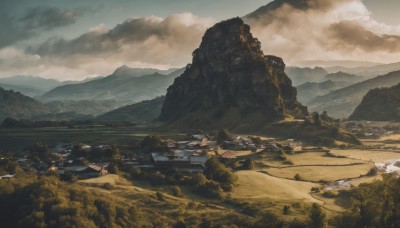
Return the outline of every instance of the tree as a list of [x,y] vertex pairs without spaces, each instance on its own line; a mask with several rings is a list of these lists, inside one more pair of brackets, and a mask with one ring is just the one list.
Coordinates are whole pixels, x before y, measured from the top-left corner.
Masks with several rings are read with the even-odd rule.
[[321,125],[321,121],[320,116],[318,112],[313,112],[312,115],[312,122],[317,125]]
[[148,152],[159,152],[168,151],[168,149],[167,145],[159,136],[155,135],[148,135],[141,141],[140,146],[142,149]]
[[231,133],[226,129],[223,129],[219,131],[217,137],[217,142],[220,143],[221,143],[225,141],[231,141],[232,139],[233,138]]
[[48,145],[43,143],[36,143],[28,149],[28,153],[30,158],[35,159],[39,159],[42,161],[49,163],[52,161],[51,156],[51,151]]
[[245,160],[243,164],[244,169],[246,169],[251,170],[255,168],[255,164],[254,160],[250,159],[252,158],[249,158],[245,159]]
[[326,216],[324,212],[322,211],[321,206],[315,203],[314,202],[309,212],[308,226],[311,228],[323,228],[325,224],[325,218]]
[[[236,184],[237,180],[237,176],[228,168],[223,164],[216,158],[210,158],[206,163],[206,167],[205,174],[208,179],[214,181],[219,182],[224,189],[225,190],[231,189],[227,186],[229,185],[233,186]],[[224,188],[225,184],[228,188]]]

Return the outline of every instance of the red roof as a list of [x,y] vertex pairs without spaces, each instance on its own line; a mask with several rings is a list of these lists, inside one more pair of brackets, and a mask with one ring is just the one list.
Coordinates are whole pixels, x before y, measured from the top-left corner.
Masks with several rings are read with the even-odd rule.
[[231,159],[236,158],[236,157],[235,153],[228,151],[224,152],[221,156],[222,158]]

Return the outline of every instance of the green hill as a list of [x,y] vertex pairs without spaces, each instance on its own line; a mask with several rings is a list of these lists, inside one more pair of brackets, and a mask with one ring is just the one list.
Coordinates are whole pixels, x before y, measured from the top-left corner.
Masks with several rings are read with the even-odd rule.
[[26,96],[18,92],[15,92],[11,90],[6,90],[0,87],[0,121],[1,121],[8,117],[17,118],[30,118],[36,115],[42,114],[48,111],[45,105],[34,99]]
[[165,96],[161,96],[152,100],[148,100],[144,101],[134,104],[126,106],[120,108],[104,114],[98,117],[97,116],[97,120],[104,121],[110,121],[114,122],[125,121],[148,121],[153,120],[159,117],[161,110],[163,104],[165,100]]
[[400,121],[400,84],[389,88],[380,88],[374,89],[369,91],[363,99],[361,103],[355,110],[349,119],[354,120],[384,121]]

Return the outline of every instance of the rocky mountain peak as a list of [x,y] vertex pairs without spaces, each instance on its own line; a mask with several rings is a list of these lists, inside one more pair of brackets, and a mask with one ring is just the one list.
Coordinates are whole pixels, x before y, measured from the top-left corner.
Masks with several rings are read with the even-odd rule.
[[[296,89],[292,86],[291,81],[284,72],[285,64],[281,58],[274,56],[265,56],[261,48],[261,43],[250,33],[250,27],[239,18],[234,18],[219,23],[206,31],[199,48],[194,51],[192,64],[188,66],[183,74],[175,80],[174,84],[169,87],[165,102],[160,116],[161,120],[173,121],[190,116],[205,112],[209,113],[213,112],[220,119],[229,114],[228,110],[233,109],[242,112],[260,112],[264,118],[272,120],[282,118],[287,114],[307,114],[307,109],[296,100]],[[200,119],[210,117],[206,115],[201,115]]]

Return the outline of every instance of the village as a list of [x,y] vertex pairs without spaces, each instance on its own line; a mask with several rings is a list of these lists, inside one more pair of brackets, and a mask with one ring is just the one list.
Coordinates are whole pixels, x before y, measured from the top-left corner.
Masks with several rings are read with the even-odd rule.
[[[68,175],[72,175],[79,179],[86,179],[100,177],[112,173],[113,168],[109,165],[117,163],[125,169],[138,168],[151,171],[173,169],[177,172],[186,173],[203,173],[206,167],[206,162],[212,157],[216,157],[224,164],[234,161],[238,161],[261,152],[277,152],[281,150],[287,152],[298,151],[302,150],[302,142],[291,139],[285,140],[278,140],[274,138],[270,138],[247,136],[234,136],[229,139],[217,141],[214,137],[207,135],[197,134],[178,141],[170,139],[163,140],[165,147],[158,149],[151,149],[144,152],[133,152],[129,154],[120,154],[117,148],[113,146],[104,144],[66,143],[60,143],[50,148],[50,153],[45,156],[33,158],[29,155],[22,157],[13,158],[25,172],[31,172],[43,175],[50,173],[54,173],[62,177]],[[0,177],[2,179],[12,179],[15,174],[7,174]],[[47,150],[42,147],[37,150]]]

